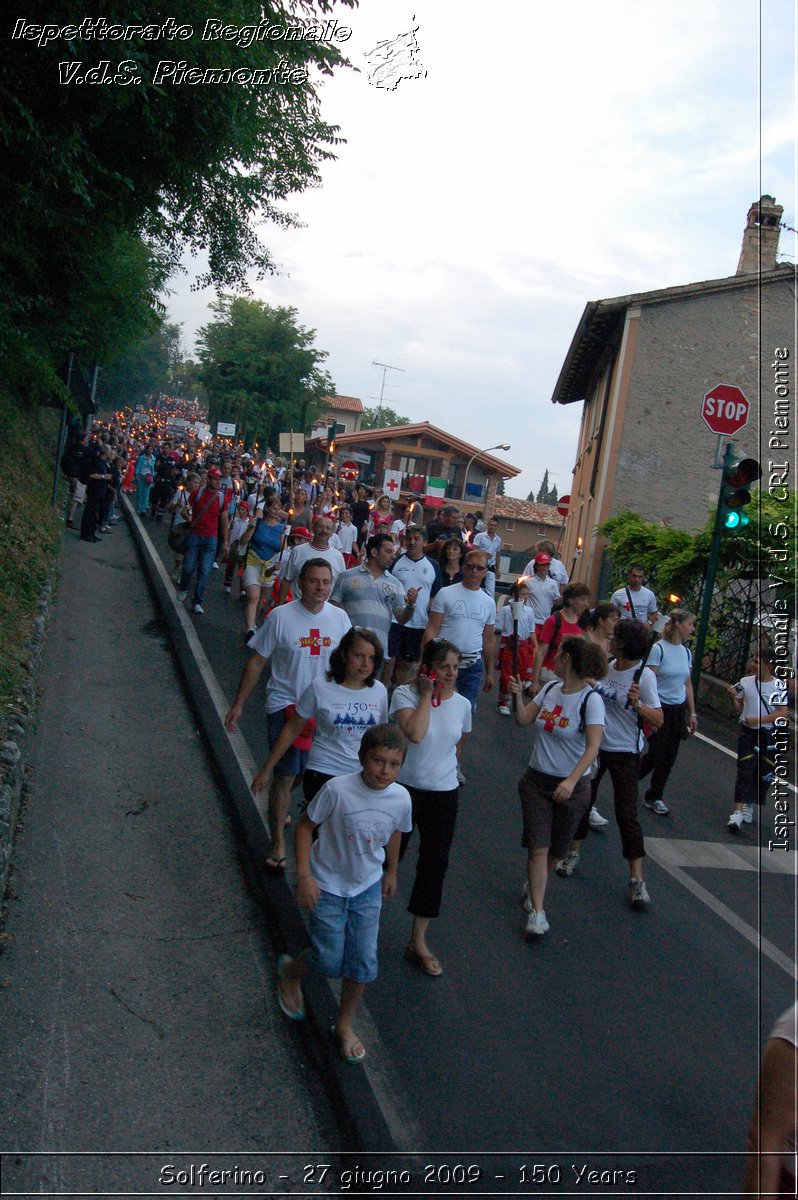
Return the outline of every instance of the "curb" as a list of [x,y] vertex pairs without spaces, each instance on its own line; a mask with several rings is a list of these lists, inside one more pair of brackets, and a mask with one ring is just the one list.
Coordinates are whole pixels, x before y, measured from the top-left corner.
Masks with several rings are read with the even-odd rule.
[[[264,812],[248,786],[257,768],[242,733],[227,734],[223,721],[229,706],[188,615],[175,598],[175,588],[145,528],[125,493],[120,502],[153,597],[169,632],[171,647],[186,686],[187,697],[203,734],[220,783],[230,802],[246,848],[245,863],[249,880],[264,911],[268,932],[277,953],[295,951],[309,945],[307,932],[285,877],[266,874],[265,866],[270,840]],[[315,1053],[333,1092],[337,1116],[343,1115],[347,1142],[342,1151],[397,1151],[397,1146],[364,1066],[353,1067],[343,1062],[329,1033],[337,1015],[338,1004],[329,981],[309,974],[302,980],[307,1018],[305,1024],[313,1036]]]

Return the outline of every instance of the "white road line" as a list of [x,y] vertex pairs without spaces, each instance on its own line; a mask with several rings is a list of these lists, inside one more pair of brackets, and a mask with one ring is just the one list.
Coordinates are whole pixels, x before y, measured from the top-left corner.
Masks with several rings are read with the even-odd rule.
[[794,962],[785,954],[707,890],[691,878],[685,871],[669,862],[666,855],[660,856],[656,844],[660,839],[647,839],[646,846],[651,858],[664,870],[734,929],[743,936],[762,954],[769,958],[788,975],[791,980],[795,980],[796,971]]
[[[736,752],[731,750],[710,738],[697,732],[693,736],[704,742],[728,756],[736,759]],[[782,785],[787,787],[798,796],[798,788],[786,780],[782,780]]]

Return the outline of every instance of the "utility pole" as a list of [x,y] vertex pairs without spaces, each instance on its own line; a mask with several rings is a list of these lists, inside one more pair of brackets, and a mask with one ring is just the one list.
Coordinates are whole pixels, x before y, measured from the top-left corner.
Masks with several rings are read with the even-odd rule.
[[387,369],[404,372],[405,369],[378,362],[373,360],[372,365],[383,370],[382,382],[377,413],[377,419],[380,420]]

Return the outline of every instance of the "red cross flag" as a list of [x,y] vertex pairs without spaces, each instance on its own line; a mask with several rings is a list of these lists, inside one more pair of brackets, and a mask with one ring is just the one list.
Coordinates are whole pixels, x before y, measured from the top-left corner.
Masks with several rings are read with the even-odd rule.
[[395,499],[398,497],[401,489],[402,475],[401,471],[389,470],[384,471],[384,477],[382,489],[384,494],[388,495]]

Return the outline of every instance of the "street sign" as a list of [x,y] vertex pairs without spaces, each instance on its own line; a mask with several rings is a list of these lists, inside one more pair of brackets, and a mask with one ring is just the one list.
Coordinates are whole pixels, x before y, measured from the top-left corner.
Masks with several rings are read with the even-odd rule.
[[356,462],[350,460],[346,460],[339,465],[339,476],[343,481],[352,482],[358,479],[359,473],[359,468]]
[[568,515],[569,508],[571,499],[571,495],[564,495],[558,499],[557,508],[558,513],[564,517]]
[[236,425],[233,423],[228,423],[219,421],[221,422],[217,422],[217,437],[234,437],[236,432]]
[[701,415],[708,427],[717,435],[733,436],[748,423],[750,412],[750,404],[741,389],[735,385],[719,384],[705,394],[702,404]]

